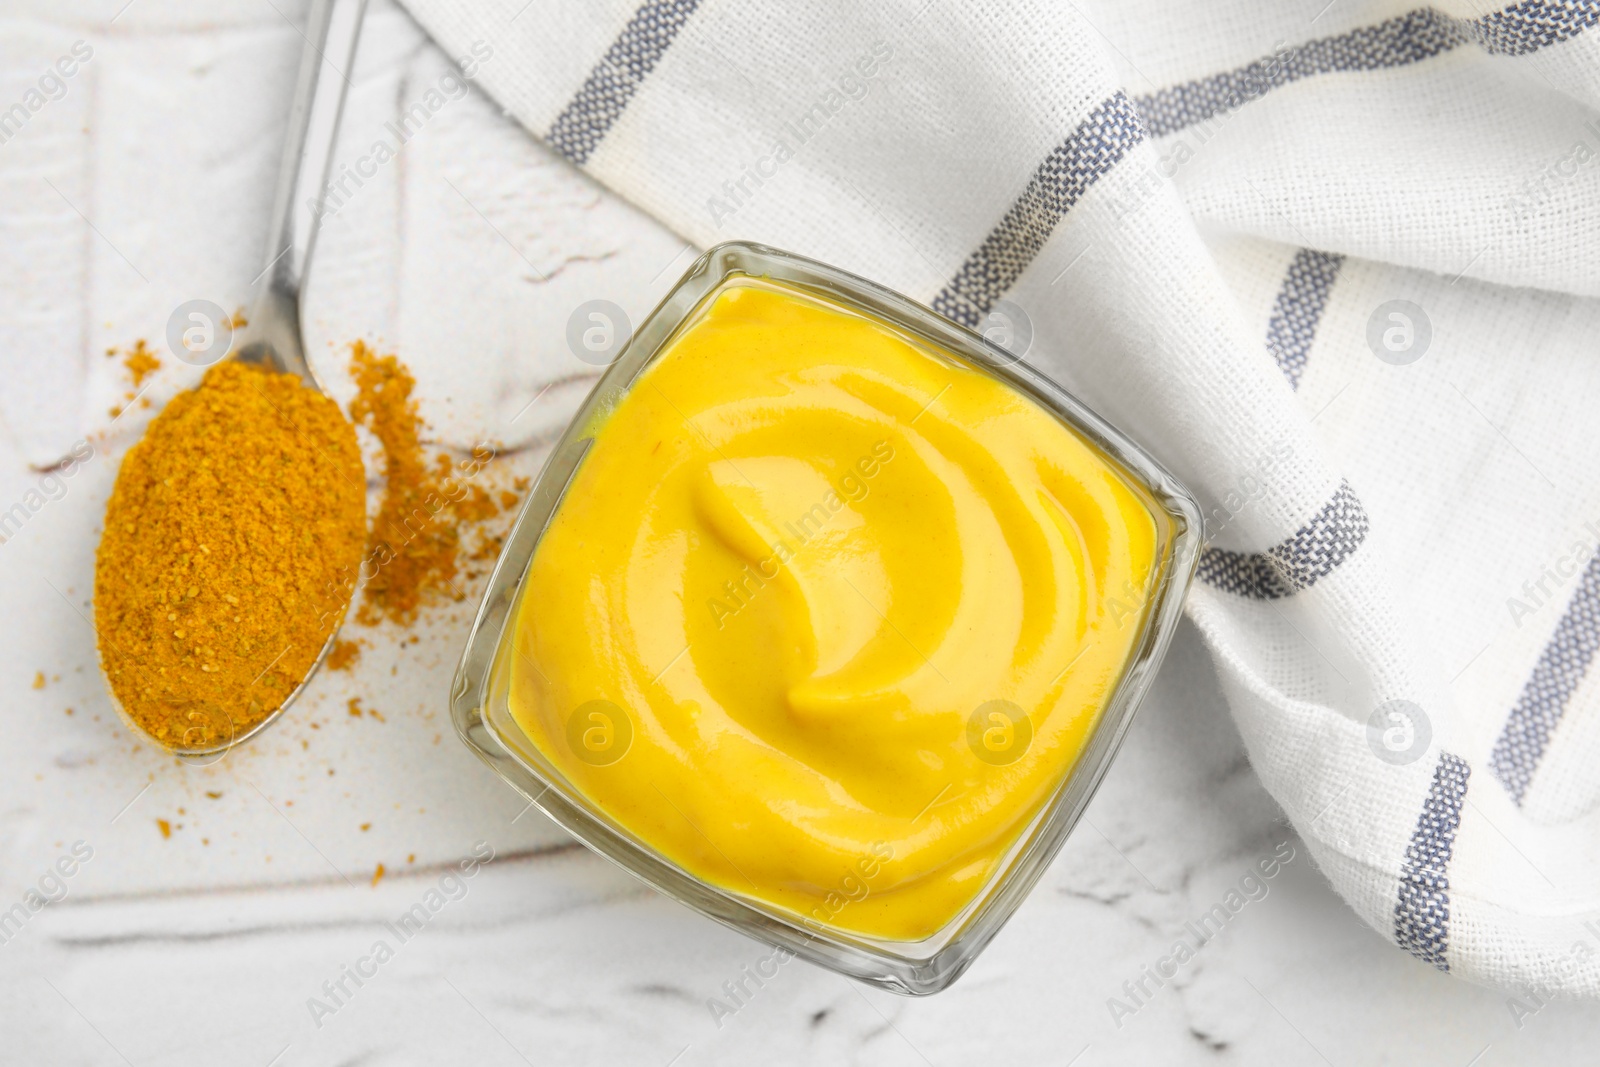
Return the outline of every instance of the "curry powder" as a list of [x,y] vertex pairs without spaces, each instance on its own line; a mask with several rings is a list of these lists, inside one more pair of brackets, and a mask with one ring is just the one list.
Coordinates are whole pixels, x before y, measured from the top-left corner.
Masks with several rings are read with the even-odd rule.
[[[467,485],[455,479],[450,455],[437,453],[430,464],[421,439],[424,424],[414,397],[415,378],[394,354],[380,356],[360,339],[352,344],[351,374],[358,388],[350,410],[355,422],[370,430],[381,446],[385,493],[368,538],[362,602],[356,613],[357,622],[371,626],[387,619],[402,626],[413,625],[426,598],[437,595],[460,601],[466,594],[457,586],[462,521],[479,521],[497,512],[491,501],[486,516],[473,504],[488,495],[479,487]],[[467,469],[476,474],[483,461],[477,450]]]
[[334,402],[291,376],[236,362],[213,366],[198,387],[175,397],[123,459],[110,500],[96,560],[94,599],[98,648],[105,676],[124,713],[155,740],[171,748],[209,747],[239,737],[276,710],[309,672],[343,618],[360,564],[365,536],[365,478],[355,431]]

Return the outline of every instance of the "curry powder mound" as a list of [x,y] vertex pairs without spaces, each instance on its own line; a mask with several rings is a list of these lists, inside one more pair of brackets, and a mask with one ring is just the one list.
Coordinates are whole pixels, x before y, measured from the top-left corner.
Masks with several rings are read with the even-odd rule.
[[199,387],[175,397],[123,459],[110,500],[96,560],[94,599],[98,647],[104,673],[125,714],[157,741],[175,749],[229,742],[269,716],[306,676],[344,616],[359,569],[365,537],[365,478],[355,431],[333,400],[304,385],[298,377],[227,361],[209,370]]

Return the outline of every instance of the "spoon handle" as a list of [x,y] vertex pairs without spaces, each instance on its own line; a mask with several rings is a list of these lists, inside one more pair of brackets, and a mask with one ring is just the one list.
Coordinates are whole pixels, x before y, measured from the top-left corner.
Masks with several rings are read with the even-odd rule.
[[269,260],[258,281],[263,283],[235,358],[301,376],[310,385],[322,389],[306,358],[300,320],[300,304],[320,220],[323,190],[336,142],[345,93],[353,72],[353,61],[367,0],[312,0],[303,36],[305,43],[298,71],[275,194],[268,250]]

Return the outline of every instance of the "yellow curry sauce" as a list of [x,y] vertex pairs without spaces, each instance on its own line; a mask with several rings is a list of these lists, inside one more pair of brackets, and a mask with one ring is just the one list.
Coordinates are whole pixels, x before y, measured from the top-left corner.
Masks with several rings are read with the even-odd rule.
[[512,640],[510,710],[534,744],[572,784],[636,837],[704,880],[841,930],[887,940],[920,940],[942,929],[973,900],[1079,758],[1138,641],[1167,520],[1099,450],[1019,391],[869,319],[770,284],[741,278],[722,288],[608,413],[533,558]]

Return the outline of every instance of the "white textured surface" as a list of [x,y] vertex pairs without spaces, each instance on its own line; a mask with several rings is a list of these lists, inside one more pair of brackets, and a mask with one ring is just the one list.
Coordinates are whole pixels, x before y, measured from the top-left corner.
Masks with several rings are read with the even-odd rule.
[[[1014,920],[955,988],[931,1000],[902,1001],[794,961],[719,1029],[706,1003],[766,950],[658,897],[576,846],[501,784],[453,738],[443,699],[472,604],[435,609],[403,651],[379,629],[352,675],[325,672],[290,716],[259,743],[206,770],[183,768],[131,740],[109,711],[96,671],[87,602],[98,523],[119,456],[151,411],[119,418],[90,461],[0,551],[0,911],[10,907],[76,839],[95,849],[63,899],[0,946],[0,1024],[7,1062],[79,1064],[600,1063],[1079,1063],[1533,1063],[1566,1062],[1600,1038],[1597,1009],[1550,1005],[1516,1025],[1506,996],[1447,978],[1388,946],[1336,899],[1250,771],[1197,637],[1187,626],[1087,820]],[[121,0],[64,19],[43,3],[0,8],[0,92],[8,100],[78,37],[92,41],[96,58],[0,153],[3,400],[0,505],[18,501],[80,433],[104,432],[124,385],[104,347],[159,337],[172,306],[199,295],[236,307],[259,266],[284,90],[300,39],[268,3],[172,4],[141,0],[106,29]],[[412,364],[439,441],[458,446],[486,436],[526,447],[509,461],[527,472],[588,384],[564,343],[565,318],[580,301],[603,296],[640,316],[689,261],[681,241],[574,173],[475,95],[450,102],[328,224],[307,313],[312,345],[338,382],[338,345],[365,335]],[[374,4],[345,124],[345,157],[357,156],[443,73],[445,61],[398,10]],[[1116,1028],[1106,1004],[1283,840],[1297,858],[1147,1006]],[[306,1001],[370,946],[480,839],[499,856],[335,1014],[315,1026]],[[169,361],[149,395],[163,399],[189,381]],[[386,712],[384,723],[344,713],[350,695]],[[573,378],[525,410],[545,383]],[[181,824],[165,841],[155,819]],[[392,874],[369,886],[377,862]]]

